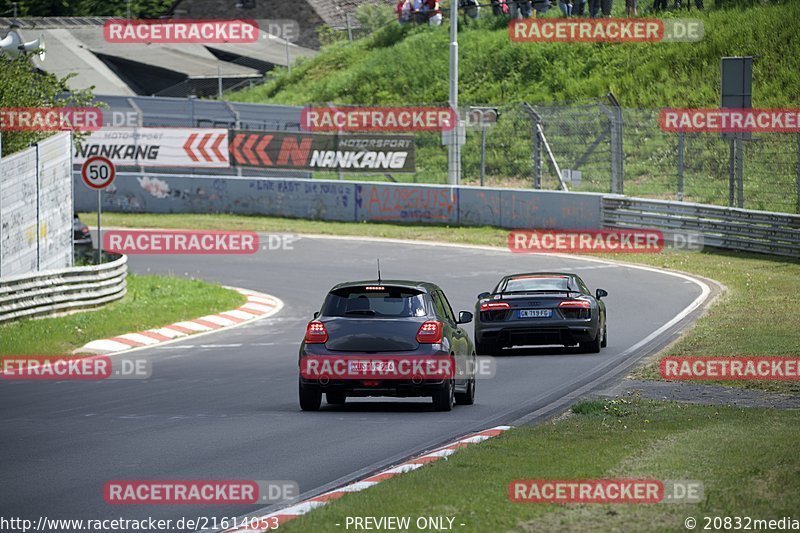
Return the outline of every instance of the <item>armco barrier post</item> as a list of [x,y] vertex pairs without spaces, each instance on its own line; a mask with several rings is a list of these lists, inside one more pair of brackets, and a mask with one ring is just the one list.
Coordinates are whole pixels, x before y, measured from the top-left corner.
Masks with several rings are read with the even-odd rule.
[[623,194],[624,190],[623,171],[623,122],[622,109],[619,103],[612,93],[608,93],[607,98],[611,104],[611,109],[604,105],[600,106],[609,119],[610,127],[611,159],[611,175],[610,192],[613,194]]
[[684,195],[684,133],[679,131],[678,136],[678,186],[677,201],[683,201]]
[[796,175],[797,181],[797,211],[800,215],[800,132],[798,132],[797,137],[797,165],[796,169],[797,177]]

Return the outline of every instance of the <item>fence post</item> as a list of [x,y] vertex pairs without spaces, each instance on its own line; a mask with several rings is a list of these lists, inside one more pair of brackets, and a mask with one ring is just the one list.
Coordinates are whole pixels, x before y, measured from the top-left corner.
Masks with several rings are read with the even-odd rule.
[[601,104],[602,109],[609,119],[610,126],[611,170],[611,175],[610,192],[613,194],[623,194],[624,190],[623,167],[623,119],[621,107],[619,103],[612,93],[608,93],[607,98],[611,104],[612,108],[610,111],[607,106]]
[[542,153],[543,145],[540,133],[541,117],[529,104],[523,102],[523,109],[529,114],[532,119],[532,138],[533,142],[532,159],[532,167],[533,189],[541,189],[542,183]]
[[485,172],[485,162],[486,140],[486,126],[484,125],[482,119],[481,132],[481,143],[480,166],[480,186],[483,187],[484,186]]
[[40,240],[41,228],[41,220],[40,197],[41,186],[40,177],[40,152],[41,150],[38,141],[35,147],[36,152],[35,162],[35,175],[36,177],[35,182],[36,192],[35,190],[36,212],[36,273],[41,270],[40,260],[41,254],[41,244]]
[[735,198],[734,194],[735,188],[735,141],[732,137],[729,141],[729,199],[728,206],[733,208]]
[[353,42],[353,37],[351,24],[350,19],[350,14],[346,12],[345,16],[349,42]]
[[797,211],[800,215],[800,132],[798,132],[797,137],[797,171],[796,169],[797,177]]
[[683,201],[684,197],[684,150],[685,148],[684,141],[685,143],[684,132],[680,131],[678,134],[678,188],[677,201]]
[[740,137],[736,141],[736,163],[737,185],[737,205],[740,209],[744,207],[743,203],[743,146],[742,148],[743,141]]

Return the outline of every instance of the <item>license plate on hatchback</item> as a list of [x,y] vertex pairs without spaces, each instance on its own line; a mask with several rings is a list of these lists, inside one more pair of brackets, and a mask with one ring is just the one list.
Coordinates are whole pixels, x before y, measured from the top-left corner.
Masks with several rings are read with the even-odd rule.
[[552,309],[529,309],[527,310],[519,310],[519,318],[548,318],[552,316]]

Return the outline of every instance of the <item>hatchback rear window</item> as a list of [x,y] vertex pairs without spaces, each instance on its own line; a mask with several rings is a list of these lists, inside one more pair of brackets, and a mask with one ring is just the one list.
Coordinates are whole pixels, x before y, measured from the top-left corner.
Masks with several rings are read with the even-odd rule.
[[404,287],[375,286],[367,287],[350,287],[333,291],[327,295],[322,312],[322,316],[392,318],[413,317],[422,317],[426,315],[425,304],[422,292]]

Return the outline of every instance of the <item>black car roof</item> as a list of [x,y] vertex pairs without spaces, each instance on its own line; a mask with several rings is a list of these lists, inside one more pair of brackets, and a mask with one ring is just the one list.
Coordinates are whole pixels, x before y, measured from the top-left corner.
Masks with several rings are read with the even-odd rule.
[[421,281],[401,280],[362,280],[360,281],[353,281],[340,283],[333,287],[330,292],[345,288],[356,287],[369,285],[374,286],[378,285],[383,286],[387,286],[407,288],[418,290],[418,291],[430,293],[441,289],[435,284],[428,282]]

